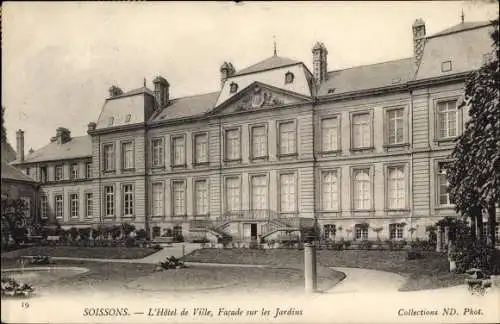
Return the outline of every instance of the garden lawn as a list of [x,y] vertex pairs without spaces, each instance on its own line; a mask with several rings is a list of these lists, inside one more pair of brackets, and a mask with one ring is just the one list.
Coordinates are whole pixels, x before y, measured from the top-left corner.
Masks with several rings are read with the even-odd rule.
[[[405,276],[407,280],[400,290],[407,291],[440,288],[463,284],[465,276],[449,273],[449,264],[446,254],[431,252],[422,252],[423,258],[414,260],[406,260],[406,251],[356,250],[344,250],[338,251],[320,250],[317,256],[319,265],[326,267],[349,267],[371,269],[392,272]],[[202,249],[193,252],[185,257],[185,261],[201,262],[274,265],[284,267],[302,268],[304,263],[304,251],[289,249],[269,249],[265,250],[251,249]]]
[[22,256],[26,256],[41,255],[53,257],[63,257],[86,258],[115,259],[136,259],[143,258],[158,251],[152,248],[134,247],[86,247],[64,246],[35,246],[2,253],[2,259],[14,258],[18,258]]

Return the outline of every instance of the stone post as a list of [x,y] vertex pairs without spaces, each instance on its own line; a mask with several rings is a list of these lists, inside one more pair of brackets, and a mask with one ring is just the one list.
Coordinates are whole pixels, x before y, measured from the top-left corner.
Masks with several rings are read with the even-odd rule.
[[449,243],[449,227],[447,226],[445,226],[444,231],[444,246],[446,249],[447,250]]
[[442,230],[440,226],[437,227],[436,244],[436,252],[442,252]]
[[316,257],[316,249],[314,245],[310,243],[304,243],[304,266],[305,288],[306,293],[312,293],[316,291],[317,287],[317,280]]

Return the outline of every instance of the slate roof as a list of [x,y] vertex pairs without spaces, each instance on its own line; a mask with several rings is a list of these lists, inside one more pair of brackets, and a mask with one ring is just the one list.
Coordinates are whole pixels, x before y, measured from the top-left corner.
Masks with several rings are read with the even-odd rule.
[[355,67],[328,72],[327,80],[318,87],[317,96],[323,96],[377,88],[399,84],[403,84],[411,79],[415,70],[414,58],[405,58],[397,60]]
[[[424,52],[415,79],[418,80],[472,71],[477,69],[484,63],[483,59],[483,55],[492,52],[492,41],[487,31],[490,26],[490,22],[472,22],[470,23],[462,23],[427,38],[424,47]],[[442,71],[442,62],[451,61],[451,71]]]
[[2,161],[1,166],[1,179],[4,180],[10,180],[26,182],[34,182],[34,180],[28,176],[26,175],[20,170]]
[[209,93],[178,98],[170,100],[169,105],[150,118],[150,122],[173,119],[194,116],[204,114],[213,108],[219,95],[219,92]]
[[235,73],[235,76],[245,74],[253,73],[266,70],[272,69],[295,64],[302,63],[292,59],[281,57],[276,55],[268,58],[255,64],[241,70]]
[[[57,142],[52,142],[38,150],[35,151],[31,154],[27,155],[22,163],[31,163],[35,162],[59,160],[79,158],[90,157],[92,156],[92,147],[91,138],[89,135],[71,138],[71,140],[63,144],[57,144]],[[20,162],[16,160],[12,164],[17,164]]]

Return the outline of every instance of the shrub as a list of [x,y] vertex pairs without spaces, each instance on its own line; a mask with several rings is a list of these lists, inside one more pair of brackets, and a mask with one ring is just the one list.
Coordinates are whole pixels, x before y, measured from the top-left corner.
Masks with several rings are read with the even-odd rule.
[[410,251],[407,251],[406,259],[408,260],[412,260],[419,259],[423,257],[421,253],[413,250],[408,250]]
[[160,250],[163,248],[158,244],[156,244],[151,247],[156,250]]
[[450,259],[456,261],[456,271],[459,273],[463,273],[471,268],[478,268],[482,270],[487,274],[500,274],[500,251],[499,251],[480,242],[472,242],[467,248],[463,248],[449,254]]
[[127,237],[125,242],[125,246],[128,247],[135,247],[136,245],[136,240],[134,238],[128,237]]
[[89,240],[90,238],[91,228],[89,227],[87,228],[80,228],[78,231],[79,235],[81,240]]
[[14,279],[6,277],[1,277],[1,297],[28,297],[32,295],[34,291],[33,287],[30,285],[25,283],[25,284],[20,283]]
[[74,227],[71,227],[69,230],[70,235],[71,239],[71,240],[75,241],[77,239],[78,235],[78,229]]
[[174,236],[174,241],[177,242],[184,242],[184,238],[182,234],[179,233]]
[[121,224],[123,225],[122,226],[123,232],[125,236],[129,236],[134,230],[135,232],[135,226],[125,222]]
[[166,270],[173,269],[183,268],[185,267],[184,262],[180,259],[173,256],[170,257],[165,260],[165,261],[160,263],[161,268]]
[[117,240],[120,235],[121,235],[122,231],[121,226],[113,225],[110,229],[110,233],[113,240]]

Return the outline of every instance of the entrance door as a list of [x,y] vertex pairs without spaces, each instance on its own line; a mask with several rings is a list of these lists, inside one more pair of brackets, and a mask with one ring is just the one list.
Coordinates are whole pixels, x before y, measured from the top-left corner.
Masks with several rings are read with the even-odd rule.
[[256,241],[257,239],[257,223],[252,223],[251,226],[251,239],[252,241]]

